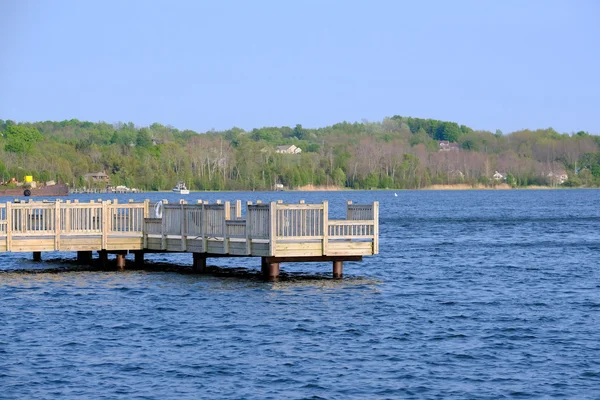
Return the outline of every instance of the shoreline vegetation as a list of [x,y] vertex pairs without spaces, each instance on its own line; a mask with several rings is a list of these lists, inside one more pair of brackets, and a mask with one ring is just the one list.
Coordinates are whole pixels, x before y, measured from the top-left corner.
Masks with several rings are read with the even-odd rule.
[[313,191],[386,189],[393,190],[506,190],[510,188],[600,187],[600,137],[583,132],[560,133],[551,128],[505,133],[476,130],[455,122],[396,116],[377,122],[342,122],[322,128],[306,128],[301,125],[257,128],[248,131],[235,127],[222,131],[195,132],[157,123],[142,128],[132,123],[115,123],[80,121],[76,119],[63,121],[19,122],[0,120],[0,184],[16,185],[31,175],[34,181],[64,183],[74,190],[107,190],[111,188],[135,188],[140,191],[168,191],[180,180],[192,191],[263,191],[282,190]]
[[[487,186],[480,184],[473,185],[463,184],[438,184],[420,188],[408,189],[392,189],[388,188],[380,189],[356,189],[359,190],[377,190],[388,191],[417,190],[424,191],[429,190],[434,191],[457,190],[536,190],[541,190],[564,189],[567,187],[557,186],[553,187],[549,186],[543,186],[533,185],[525,187],[513,187],[507,184],[499,184],[491,186]],[[328,185],[330,186],[321,186],[307,185],[299,188],[285,190],[288,191],[349,191],[356,190],[351,188]]]
[[[384,188],[356,189],[345,187],[329,185],[320,186],[308,185],[296,188],[286,188],[282,190],[265,190],[275,192],[315,192],[338,191],[395,191],[399,192],[404,191],[441,191],[482,190],[488,190],[492,191],[497,190],[554,190],[577,189],[599,189],[597,188],[574,188],[562,186],[546,186],[532,185],[525,187],[513,187],[507,184],[500,184],[492,186],[460,184],[437,184],[425,187],[404,189]],[[247,190],[192,190],[191,193],[214,192],[228,192],[249,191]],[[172,193],[168,190],[160,190],[155,193]]]

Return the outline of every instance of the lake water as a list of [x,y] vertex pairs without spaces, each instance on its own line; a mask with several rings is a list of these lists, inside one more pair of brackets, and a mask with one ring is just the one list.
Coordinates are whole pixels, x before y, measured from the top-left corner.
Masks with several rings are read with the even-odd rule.
[[[318,202],[328,199],[333,217],[342,217],[346,199],[359,203],[380,202],[380,254],[358,263],[344,263],[344,280],[331,280],[331,263],[282,264],[283,279],[269,284],[258,279],[259,259],[209,259],[209,264],[235,273],[226,276],[157,271],[98,272],[73,270],[75,253],[43,253],[44,262],[34,264],[29,253],[0,254],[0,399],[198,399],[312,399],[583,398],[600,398],[600,190],[517,191],[398,191],[388,191],[285,193],[192,193],[187,200],[273,200]],[[191,255],[149,255],[149,265],[191,266]],[[176,201],[180,197],[169,192],[109,197]],[[99,196],[78,196],[85,201]],[[49,269],[67,272],[43,272]]]

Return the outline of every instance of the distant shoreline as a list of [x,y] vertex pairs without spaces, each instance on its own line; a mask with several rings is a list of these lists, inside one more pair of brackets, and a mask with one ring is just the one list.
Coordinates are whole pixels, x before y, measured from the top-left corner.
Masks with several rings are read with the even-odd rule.
[[543,189],[545,190],[550,189],[556,189],[560,187],[540,186],[535,186],[535,185],[524,187],[512,187],[506,183],[492,186],[487,186],[479,184],[474,186],[467,184],[433,185],[419,189],[420,190],[508,190],[531,189],[536,189],[534,190]]
[[[436,184],[420,188],[408,189],[395,189],[391,188],[383,189],[373,189],[376,190],[398,190],[396,191],[405,190],[465,190],[537,190],[566,189],[563,187],[555,187],[534,185],[523,187],[512,187],[505,183],[492,186],[487,186],[479,184],[474,186],[469,184]],[[307,185],[294,189],[289,189],[289,191],[342,191],[365,190],[370,190],[368,189],[355,189],[330,185],[328,186]]]
[[[486,186],[478,184],[474,186],[467,184],[436,184],[424,187],[407,189],[392,188],[358,189],[329,185],[330,186],[307,185],[292,189],[288,188],[276,191],[270,190],[257,190],[257,192],[308,192],[312,191],[316,192],[333,191],[430,191],[475,190],[488,190],[492,191],[497,190],[555,190],[578,189],[599,189],[597,188],[588,188],[576,187],[572,188],[559,186],[555,187],[535,185],[520,187],[512,187],[507,184],[500,184],[493,186]],[[253,190],[191,190],[191,193],[209,193],[232,192],[253,192]],[[155,193],[174,193],[168,190],[162,191],[155,191]],[[146,192],[142,191],[139,193],[152,193],[153,191]]]

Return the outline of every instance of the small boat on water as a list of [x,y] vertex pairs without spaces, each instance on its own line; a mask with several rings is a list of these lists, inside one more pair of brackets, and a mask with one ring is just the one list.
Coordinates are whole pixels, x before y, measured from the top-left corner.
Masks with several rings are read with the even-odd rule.
[[190,192],[183,181],[179,181],[175,187],[171,190],[174,192],[182,194],[189,194]]

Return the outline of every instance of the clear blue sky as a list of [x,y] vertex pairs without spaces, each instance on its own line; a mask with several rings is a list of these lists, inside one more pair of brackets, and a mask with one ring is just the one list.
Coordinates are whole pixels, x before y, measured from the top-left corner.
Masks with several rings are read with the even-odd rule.
[[237,126],[247,130],[257,127],[301,124],[312,129],[344,121],[380,121],[387,116],[399,115],[455,121],[478,129],[510,131],[552,127],[562,133],[583,130],[600,135],[600,2],[595,0],[555,1],[551,0],[395,1],[364,0],[264,1],[191,1],[0,0],[0,119],[27,121],[72,119],[113,122],[133,122],[141,127],[155,122],[200,132]]

